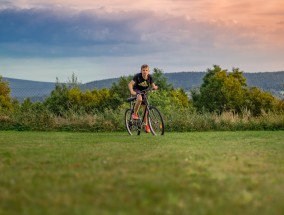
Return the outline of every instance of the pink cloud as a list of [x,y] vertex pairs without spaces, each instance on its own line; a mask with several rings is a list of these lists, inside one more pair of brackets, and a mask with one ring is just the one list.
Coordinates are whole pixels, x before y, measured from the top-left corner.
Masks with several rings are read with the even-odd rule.
[[[279,70],[284,68],[283,60],[284,48],[284,0],[278,0],[214,0],[103,0],[6,0],[0,7],[0,12],[5,8],[16,8],[14,12],[21,12],[21,8],[34,8],[25,15],[30,15],[32,11],[38,12],[38,17],[42,17],[45,10],[46,22],[41,22],[42,19],[33,18],[25,23],[23,18],[18,24],[19,28],[15,28],[13,33],[7,32],[7,44],[0,43],[0,52],[5,56],[9,53],[23,51],[25,55],[30,50],[38,53],[34,55],[48,51],[59,58],[66,55],[73,58],[93,57],[111,67],[108,62],[116,62],[117,67],[122,64],[121,71],[125,71],[125,67],[131,64],[140,65],[141,60],[148,62],[169,71],[204,70],[214,64],[219,64],[228,68],[235,66],[247,71]],[[19,29],[30,28],[29,22],[37,21],[38,25],[34,30],[40,27],[48,32],[44,34],[33,33],[30,29],[25,35],[21,35]],[[36,42],[29,44],[25,43],[21,44],[22,36],[28,37],[37,36]],[[2,33],[2,39],[7,27],[3,23]],[[14,19],[6,19],[9,23],[15,20],[15,14],[11,14]],[[16,43],[8,42],[14,38]],[[67,64],[64,59],[61,64]],[[23,45],[22,50],[18,45]]]

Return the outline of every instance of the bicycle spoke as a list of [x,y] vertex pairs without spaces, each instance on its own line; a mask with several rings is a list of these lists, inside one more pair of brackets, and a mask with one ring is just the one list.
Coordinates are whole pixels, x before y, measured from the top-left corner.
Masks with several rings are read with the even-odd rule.
[[134,121],[132,117],[133,111],[132,109],[127,109],[125,113],[125,126],[129,135],[133,135],[135,131],[139,135],[140,135],[141,127],[141,119],[135,120]]

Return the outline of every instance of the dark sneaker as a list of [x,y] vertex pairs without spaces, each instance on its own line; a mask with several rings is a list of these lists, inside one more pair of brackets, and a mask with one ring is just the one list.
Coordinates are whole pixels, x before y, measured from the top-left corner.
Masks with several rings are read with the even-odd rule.
[[150,133],[151,132],[150,129],[149,125],[145,125],[145,131],[146,133]]
[[132,116],[134,120],[138,120],[139,118],[140,117],[136,114],[133,114]]

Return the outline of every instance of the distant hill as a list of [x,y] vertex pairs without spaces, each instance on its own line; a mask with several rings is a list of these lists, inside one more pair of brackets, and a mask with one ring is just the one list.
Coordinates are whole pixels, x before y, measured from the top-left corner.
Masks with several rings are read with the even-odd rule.
[[174,87],[175,88],[182,88],[188,91],[189,90],[195,88],[200,87],[203,81],[203,78],[206,73],[204,72],[180,72],[178,73],[167,73],[164,75],[168,78],[168,82],[172,84]]
[[[281,98],[284,98],[283,94],[279,93],[284,91],[284,70],[279,72],[270,72],[248,73],[244,73],[244,76],[249,87],[255,86],[264,90],[268,91]],[[176,88],[182,88],[187,91],[194,88],[200,87],[203,82],[203,78],[206,72],[178,72],[176,73],[163,73],[167,78],[169,83],[170,83]],[[119,78],[112,79],[106,79],[106,80],[90,82],[85,84],[85,89],[101,88],[104,87],[109,88],[115,82],[119,80]]]
[[[54,88],[55,83],[49,82],[41,82],[8,78],[2,78],[10,83],[11,91],[11,95],[21,101],[25,98],[29,97],[33,100],[42,100],[49,95]],[[244,73],[249,87],[254,86],[258,87],[266,91],[268,91],[281,98],[284,98],[283,94],[280,93],[284,91],[284,71],[280,71],[278,72],[273,72],[251,73]],[[168,78],[168,82],[172,84],[176,88],[182,88],[188,91],[191,89],[198,87],[202,84],[204,75],[207,73],[205,72],[179,72],[175,73],[163,73]],[[110,88],[114,82],[118,82],[119,78],[114,78],[110,79],[107,79],[85,83],[80,86],[82,90],[93,89]]]
[[[248,86],[256,86],[265,90],[273,89],[278,90],[284,90],[283,86],[284,82],[284,71],[279,72],[244,73],[244,77],[248,80],[247,81]],[[168,82],[172,84],[176,88],[182,88],[186,90],[189,90],[196,87],[200,87],[203,81],[203,78],[206,72],[179,72],[175,73],[163,73],[168,78]],[[112,79],[105,79],[105,80],[89,82],[83,85],[87,88],[85,89],[101,88],[105,87],[107,88],[111,87],[112,83],[113,83],[119,80],[119,78],[114,78]]]
[[54,88],[55,87],[55,83],[49,82],[43,82],[26,80],[10,78],[7,78],[3,77],[3,80],[7,81],[9,84],[11,91],[11,95],[12,97],[17,99],[20,101],[28,97],[32,99],[30,100],[36,101],[40,101],[49,96],[51,92]]
[[120,78],[113,78],[111,79],[107,79],[94,81],[83,84],[80,86],[82,90],[84,90],[91,89],[89,90],[96,88],[96,89],[107,88],[111,88],[112,84],[120,80],[118,79]]
[[244,75],[247,79],[247,82],[248,86],[256,86],[261,88],[264,90],[269,90],[273,89],[279,91],[283,91],[284,89],[284,71],[279,71],[281,72],[272,72],[254,73],[244,73]]

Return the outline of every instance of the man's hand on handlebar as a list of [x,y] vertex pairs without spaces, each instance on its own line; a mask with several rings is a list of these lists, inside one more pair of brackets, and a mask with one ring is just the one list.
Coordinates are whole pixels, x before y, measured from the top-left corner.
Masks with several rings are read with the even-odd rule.
[[151,88],[154,90],[158,90],[158,86],[156,85]]

